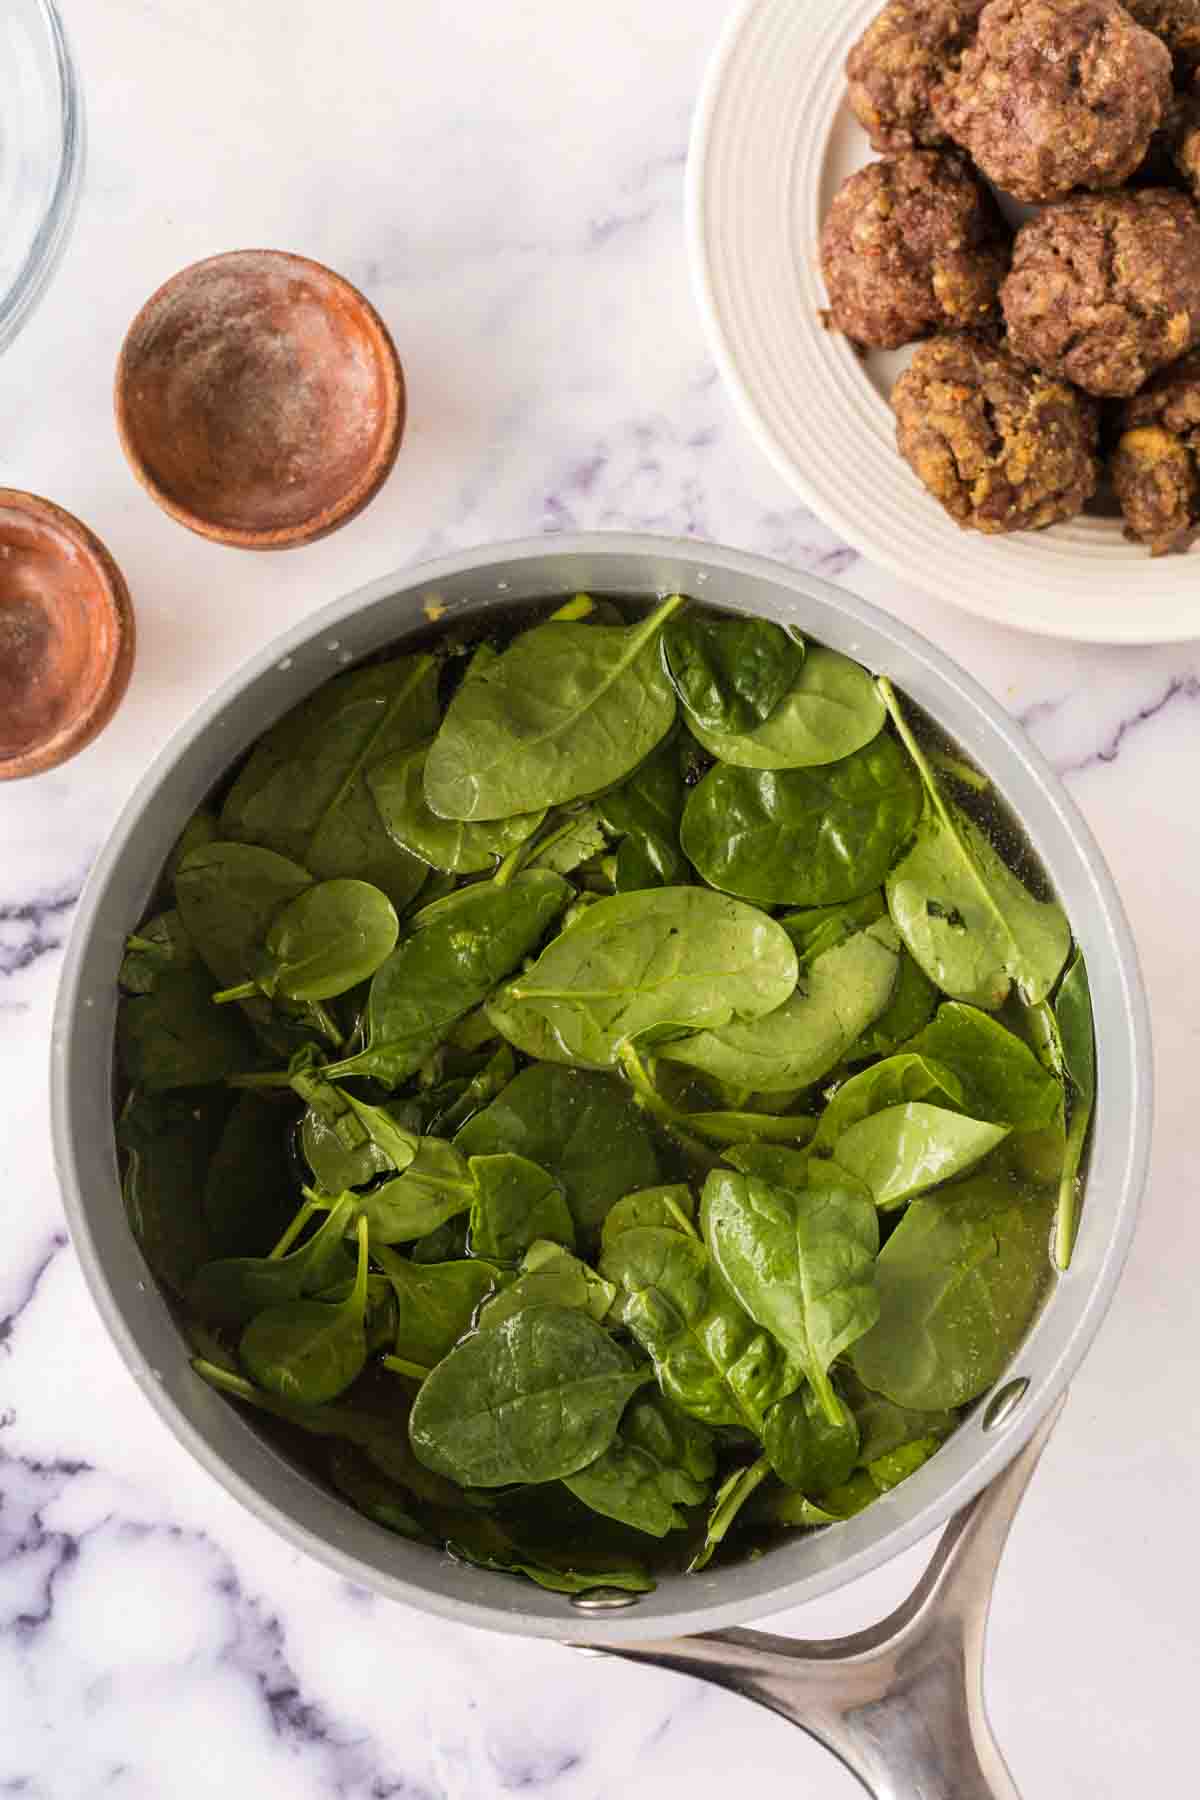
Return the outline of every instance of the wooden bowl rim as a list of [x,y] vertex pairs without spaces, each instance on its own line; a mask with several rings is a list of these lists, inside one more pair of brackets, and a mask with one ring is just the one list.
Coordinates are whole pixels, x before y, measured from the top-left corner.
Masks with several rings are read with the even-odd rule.
[[[375,307],[357,287],[336,271],[314,259],[290,251],[249,247],[220,253],[189,264],[162,283],[144,303],[129,326],[118,357],[114,381],[114,408],[118,433],[124,454],[139,483],[169,517],[207,540],[233,547],[254,550],[288,549],[311,543],[342,527],[364,509],[379,491],[395,464],[406,421],[406,391],[402,365],[392,335]],[[167,492],[152,476],[130,424],[129,393],[134,367],[133,346],[147,317],[160,303],[188,285],[198,274],[248,257],[265,258],[285,268],[312,272],[336,286],[347,298],[364,325],[384,387],[383,414],[378,444],[360,474],[335,501],[311,514],[307,519],[285,526],[254,528],[229,526],[213,520],[187,506]]]
[[98,592],[114,624],[111,649],[100,677],[86,702],[45,740],[6,756],[0,751],[0,780],[19,779],[54,768],[79,752],[106,726],[122,699],[132,671],[136,639],[135,620],[130,592],[121,569],[102,540],[77,517],[50,500],[27,491],[0,487],[0,511],[18,512],[58,530],[85,556],[97,580]]

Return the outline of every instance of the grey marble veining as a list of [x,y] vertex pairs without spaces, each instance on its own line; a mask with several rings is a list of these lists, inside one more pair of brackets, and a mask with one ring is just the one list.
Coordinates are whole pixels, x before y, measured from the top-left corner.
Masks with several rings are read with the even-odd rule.
[[[615,1],[593,10],[536,0],[425,9],[359,0],[204,0],[63,0],[89,92],[91,163],[77,235],[44,307],[0,368],[0,482],[47,493],[93,523],[126,569],[139,615],[139,662],[126,704],[103,738],[64,770],[0,790],[0,1138],[4,1253],[0,1261],[0,1793],[36,1800],[217,1800],[268,1793],[292,1800],[482,1800],[525,1792],[567,1800],[727,1800],[731,1791],[848,1800],[858,1791],[833,1761],[780,1721],[699,1684],[538,1644],[463,1631],[351,1589],[271,1536],[195,1466],[146,1406],[95,1317],[66,1237],[50,1159],[46,1091],[49,1015],[63,944],[86,871],[125,796],[173,725],[283,625],[380,572],[471,543],[546,531],[623,525],[727,541],[839,580],[925,630],[991,688],[1063,773],[1110,857],[1142,944],[1158,1040],[1160,1115],[1152,1188],[1126,1280],[1019,1519],[997,1596],[990,1660],[991,1711],[1025,1793],[1124,1800],[1147,1784],[1187,1792],[1198,1644],[1187,1577],[1200,1493],[1192,1290],[1200,1252],[1190,1141],[1200,982],[1190,938],[1200,892],[1200,652],[1194,646],[1117,650],[1033,641],[938,606],[862,562],[798,504],[746,439],[709,361],[688,291],[681,182],[691,105],[724,0]],[[316,255],[363,284],[392,327],[409,375],[409,431],[395,475],[371,510],[332,540],[286,557],[243,557],[190,538],[153,509],[123,466],[110,417],[110,375],[125,324],[160,280],[195,257],[255,243]],[[777,1627],[843,1631],[887,1610],[920,1565],[918,1554]]]

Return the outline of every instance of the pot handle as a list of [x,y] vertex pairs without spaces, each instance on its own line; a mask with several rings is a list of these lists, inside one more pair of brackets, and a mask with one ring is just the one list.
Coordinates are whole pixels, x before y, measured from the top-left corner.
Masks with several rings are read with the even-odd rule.
[[982,1688],[984,1640],[992,1588],[1011,1523],[1064,1404],[1061,1400],[1008,1468],[949,1523],[926,1572],[910,1597],[878,1626],[835,1640],[807,1642],[755,1631],[733,1630],[671,1640],[599,1647],[601,1652],[694,1675],[770,1708],[818,1739],[839,1758],[876,1800],[1021,1800],[987,1721]]

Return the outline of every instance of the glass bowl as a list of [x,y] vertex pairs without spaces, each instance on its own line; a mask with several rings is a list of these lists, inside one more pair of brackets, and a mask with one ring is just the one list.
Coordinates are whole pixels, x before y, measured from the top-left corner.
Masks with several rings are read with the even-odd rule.
[[84,156],[84,120],[81,89],[61,22],[51,0],[0,0],[0,352],[5,351],[30,317],[60,260],[74,219]]

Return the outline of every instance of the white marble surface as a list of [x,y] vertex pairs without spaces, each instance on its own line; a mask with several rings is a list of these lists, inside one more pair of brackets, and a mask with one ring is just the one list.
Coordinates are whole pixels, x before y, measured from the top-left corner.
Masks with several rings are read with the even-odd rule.
[[[688,1681],[446,1626],[346,1587],[253,1522],[192,1463],[141,1399],[97,1321],[67,1241],[49,1153],[46,1086],[48,1020],[63,942],[87,866],[146,759],[204,694],[282,626],[369,577],[451,547],[563,527],[636,526],[723,540],[832,575],[926,630],[1020,715],[1066,778],[1110,857],[1142,945],[1156,1027],[1160,1110],[1151,1190],[1129,1270],[1015,1530],[997,1595],[990,1653],[991,1710],[1027,1800],[1125,1800],[1136,1791],[1193,1792],[1200,1439],[1194,1406],[1200,1223],[1191,1170],[1200,973],[1192,948],[1200,882],[1200,654],[1192,648],[1103,651],[1021,639],[931,604],[860,563],[799,506],[747,443],[720,390],[691,306],[683,251],[681,183],[690,107],[725,0],[615,0],[595,9],[553,0],[461,0],[438,9],[368,0],[64,0],[89,94],[91,160],[79,229],[52,294],[0,369],[0,482],[49,494],[94,524],[125,567],[139,612],[140,660],[125,707],[100,741],[62,771],[0,790],[0,1166],[5,1194],[0,1306],[0,1793],[61,1800],[110,1794],[148,1800],[271,1793],[290,1800],[474,1800],[526,1790],[566,1800],[716,1800],[730,1789],[846,1800],[859,1790],[832,1760],[774,1717]],[[283,558],[242,557],[187,536],[153,508],[123,466],[110,418],[109,383],[124,325],[157,282],[197,256],[252,243],[294,248],[331,263],[364,287],[392,325],[410,376],[411,426],[396,474],[368,514],[329,542]],[[921,1560],[915,1556],[781,1626],[809,1635],[866,1621],[895,1600]]]

